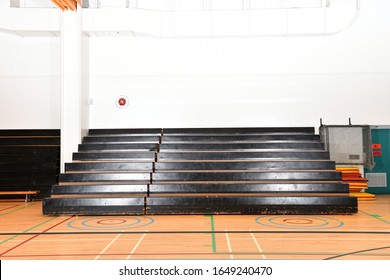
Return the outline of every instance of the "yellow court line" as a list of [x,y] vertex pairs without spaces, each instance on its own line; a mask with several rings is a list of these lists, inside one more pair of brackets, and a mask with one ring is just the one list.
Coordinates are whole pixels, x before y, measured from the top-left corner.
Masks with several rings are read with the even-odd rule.
[[231,243],[230,242],[228,233],[226,232],[227,230],[225,229],[225,235],[228,248],[229,254],[230,252],[230,259],[234,259],[234,255],[232,253]]
[[[250,234],[253,240],[254,241],[257,248],[260,253],[263,253],[263,251],[256,239],[253,233]],[[263,254],[261,254],[262,258],[265,259],[266,259],[265,255]]]
[[126,259],[130,259],[131,258],[133,254],[141,243],[145,237],[146,235],[146,233],[144,233],[140,239],[139,239],[137,243],[133,248],[129,255],[128,255]]
[[118,234],[103,250],[99,253],[99,255],[98,255],[94,258],[95,260],[99,259],[100,255],[105,254],[103,253],[118,239],[121,235],[122,234]]

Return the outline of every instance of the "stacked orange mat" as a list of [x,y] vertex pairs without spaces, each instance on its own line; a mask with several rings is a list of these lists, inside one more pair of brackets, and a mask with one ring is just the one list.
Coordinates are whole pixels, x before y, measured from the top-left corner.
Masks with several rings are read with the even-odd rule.
[[78,10],[77,9],[77,4],[79,4],[82,8],[83,6],[83,0],[51,0],[53,3],[63,11],[69,10],[74,11]]
[[336,170],[342,173],[342,182],[346,184],[349,184],[350,194],[352,196],[354,196],[358,198],[358,200],[375,200],[375,195],[368,193],[364,192],[368,187],[368,183],[366,178],[364,178],[360,172],[359,168],[355,167],[337,167]]

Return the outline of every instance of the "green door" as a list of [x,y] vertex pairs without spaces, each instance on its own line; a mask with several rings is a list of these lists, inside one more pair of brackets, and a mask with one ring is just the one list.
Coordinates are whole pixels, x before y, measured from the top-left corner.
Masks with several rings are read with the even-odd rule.
[[[371,170],[366,170],[366,176],[369,180],[369,186],[367,192],[375,194],[379,194],[390,193],[389,181],[390,179],[390,126],[382,127],[378,127],[371,127],[372,143],[375,144],[380,144],[380,148],[374,149],[374,155],[375,167]],[[370,181],[373,184],[379,187],[370,186]],[[383,184],[386,187],[382,187]]]

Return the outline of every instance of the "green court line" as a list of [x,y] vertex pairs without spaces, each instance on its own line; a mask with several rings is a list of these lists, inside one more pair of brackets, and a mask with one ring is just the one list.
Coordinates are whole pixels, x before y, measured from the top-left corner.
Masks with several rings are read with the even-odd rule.
[[209,217],[210,218],[211,228],[212,243],[212,247],[213,253],[217,253],[216,244],[215,230],[214,220],[214,216],[212,215],[205,215],[205,217]]
[[1,216],[2,216],[15,212],[23,209],[28,208],[35,205],[36,204],[30,204],[30,205],[22,207],[23,208],[19,208],[12,210],[12,211],[1,214],[0,215]]
[[[53,217],[43,222],[28,229],[20,233],[25,233],[30,231],[31,230],[40,226],[57,218],[59,217]],[[0,246],[1,245],[19,236],[18,234],[15,235],[5,240],[0,242]]]
[[358,211],[361,212],[376,219],[386,223],[389,224],[390,224],[390,222],[384,219],[380,218],[380,215],[372,214],[370,214],[361,210]]

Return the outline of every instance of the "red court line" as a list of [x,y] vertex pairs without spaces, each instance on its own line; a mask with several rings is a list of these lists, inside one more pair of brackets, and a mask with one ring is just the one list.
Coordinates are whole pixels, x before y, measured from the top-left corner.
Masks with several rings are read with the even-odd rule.
[[[11,248],[0,254],[0,257],[9,252],[15,249],[31,240],[41,235],[39,233],[22,242]],[[41,232],[42,233],[44,233],[65,222],[74,217],[72,216],[56,224]]]
[[0,212],[6,210],[19,206],[19,205],[20,204],[16,205],[6,208],[0,209]]

